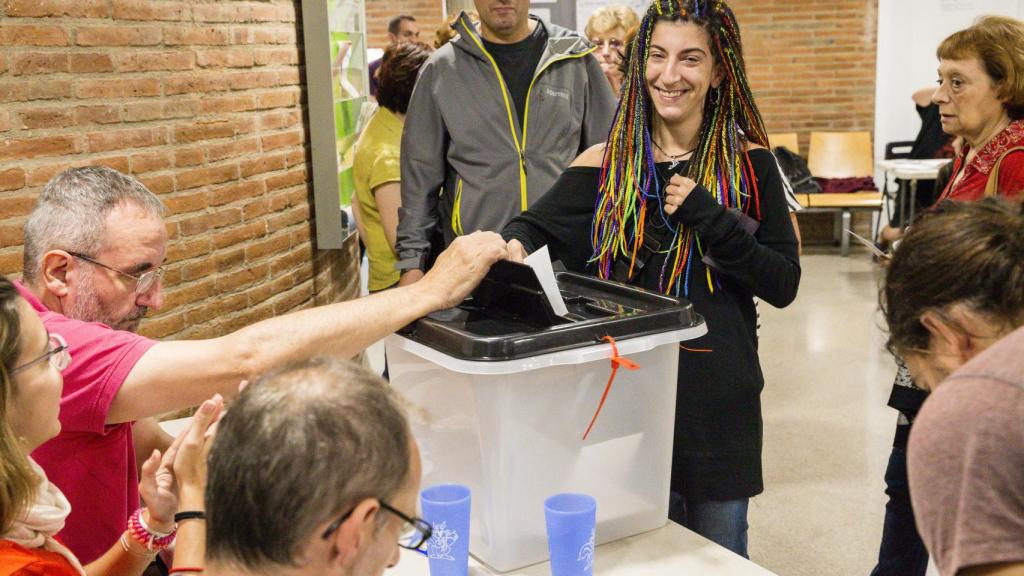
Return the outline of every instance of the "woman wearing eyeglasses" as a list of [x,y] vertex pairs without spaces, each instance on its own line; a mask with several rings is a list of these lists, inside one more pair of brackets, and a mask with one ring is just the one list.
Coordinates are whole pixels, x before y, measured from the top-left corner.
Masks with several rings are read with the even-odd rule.
[[0,576],[44,574],[50,576],[117,574],[141,574],[154,561],[156,554],[175,540],[175,513],[180,507],[192,513],[185,515],[176,553],[175,567],[201,567],[205,530],[201,524],[205,480],[206,432],[221,410],[219,397],[204,403],[190,427],[163,455],[156,451],[143,465],[139,490],[145,505],[129,520],[129,528],[102,557],[84,567],[57,538],[71,507],[59,489],[49,483],[43,470],[28,455],[60,432],[59,410],[63,381],[61,373],[72,361],[62,336],[48,333],[32,307],[18,295],[16,288],[7,278],[0,276]]
[[589,19],[585,28],[586,37],[597,47],[594,54],[601,66],[603,72],[611,85],[613,92],[619,93],[623,78],[623,74],[620,68],[626,38],[630,31],[639,24],[639,19],[636,13],[628,6],[620,5],[612,5],[602,7],[595,11]]

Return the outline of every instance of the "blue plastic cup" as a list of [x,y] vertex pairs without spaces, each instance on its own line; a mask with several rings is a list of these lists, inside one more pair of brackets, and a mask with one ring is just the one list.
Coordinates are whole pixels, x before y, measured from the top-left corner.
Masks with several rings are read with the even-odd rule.
[[425,547],[429,562],[431,576],[467,576],[468,570],[471,490],[467,487],[457,484],[441,484],[425,488],[420,495],[423,518],[432,525],[433,532]]
[[545,515],[552,576],[592,576],[595,550],[596,499],[585,494],[561,493],[545,499]]

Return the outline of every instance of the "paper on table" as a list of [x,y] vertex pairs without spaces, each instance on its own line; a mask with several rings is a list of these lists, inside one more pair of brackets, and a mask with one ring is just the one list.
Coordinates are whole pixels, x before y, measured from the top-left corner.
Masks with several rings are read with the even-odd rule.
[[526,257],[524,263],[530,266],[536,274],[547,298],[550,303],[555,314],[561,317],[567,316],[568,312],[555,278],[549,253],[548,247],[546,245]]
[[885,162],[887,165],[893,168],[907,168],[911,169],[918,168],[937,168],[952,161],[946,157],[945,159],[896,159]]
[[844,232],[852,237],[860,243],[867,247],[872,253],[881,258],[889,258],[890,255],[882,251],[872,242],[848,229],[844,229]]

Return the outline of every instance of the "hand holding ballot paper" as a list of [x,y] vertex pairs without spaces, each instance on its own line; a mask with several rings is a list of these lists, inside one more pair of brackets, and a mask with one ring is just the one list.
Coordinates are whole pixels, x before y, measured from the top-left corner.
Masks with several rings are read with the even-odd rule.
[[432,268],[421,279],[410,281],[429,284],[428,294],[439,298],[440,302],[433,307],[438,310],[448,309],[458,305],[470,294],[497,261],[505,259],[530,266],[535,272],[556,315],[563,316],[568,313],[556,282],[547,247],[543,247],[528,258],[525,249],[515,240],[507,244],[497,233],[479,231],[458,238],[438,257]]
[[568,312],[555,278],[549,251],[546,245],[537,250],[533,254],[527,255],[525,249],[519,241],[513,239],[508,242],[508,259],[514,262],[525,264],[533,269],[555,314],[562,317],[566,316]]
[[495,262],[506,258],[507,252],[504,240],[496,233],[479,231],[455,239],[449,247],[439,255],[433,266],[419,281],[429,286],[427,295],[439,299],[434,309],[444,309],[458,305],[478,284]]

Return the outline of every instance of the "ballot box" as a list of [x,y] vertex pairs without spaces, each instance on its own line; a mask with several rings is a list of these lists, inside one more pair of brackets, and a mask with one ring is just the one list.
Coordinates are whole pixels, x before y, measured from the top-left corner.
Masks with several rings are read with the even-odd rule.
[[[707,328],[689,302],[629,286],[569,272],[555,274],[568,314],[556,316],[530,267],[500,261],[473,295],[460,306],[422,318],[385,341],[391,384],[402,395],[423,460],[423,485],[454,482],[470,486],[472,493],[470,553],[498,571],[507,571],[548,559],[543,501],[559,492],[582,492],[597,498],[597,545],[660,527],[667,521],[679,343],[703,335]],[[613,365],[619,366],[609,387]]]

